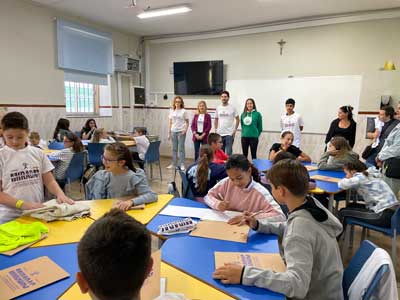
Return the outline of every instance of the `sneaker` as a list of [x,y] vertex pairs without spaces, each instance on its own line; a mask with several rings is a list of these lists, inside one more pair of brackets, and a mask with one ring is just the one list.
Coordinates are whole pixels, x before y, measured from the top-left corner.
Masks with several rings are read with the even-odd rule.
[[169,169],[173,169],[176,167],[172,164],[169,165],[165,168]]
[[181,172],[182,171],[183,171],[187,170],[185,169],[185,165],[183,163],[180,167]]

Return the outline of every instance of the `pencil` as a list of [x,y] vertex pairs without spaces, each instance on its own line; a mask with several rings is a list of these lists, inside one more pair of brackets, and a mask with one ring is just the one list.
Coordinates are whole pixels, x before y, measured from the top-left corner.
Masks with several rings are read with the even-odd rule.
[[254,213],[249,216],[250,217],[255,217],[255,216],[264,212],[265,211],[261,210],[259,211]]

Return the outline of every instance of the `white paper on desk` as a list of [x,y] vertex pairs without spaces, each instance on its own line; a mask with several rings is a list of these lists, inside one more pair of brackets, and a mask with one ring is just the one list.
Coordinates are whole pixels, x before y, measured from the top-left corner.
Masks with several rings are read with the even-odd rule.
[[202,208],[186,207],[180,206],[168,205],[167,207],[162,210],[159,214],[162,215],[174,216],[181,217],[185,217],[202,218],[210,209],[206,208]]
[[239,215],[242,215],[242,212],[234,211],[224,211],[224,212],[213,210],[209,209],[206,214],[202,216],[201,220],[205,220],[216,221],[226,222],[232,218]]

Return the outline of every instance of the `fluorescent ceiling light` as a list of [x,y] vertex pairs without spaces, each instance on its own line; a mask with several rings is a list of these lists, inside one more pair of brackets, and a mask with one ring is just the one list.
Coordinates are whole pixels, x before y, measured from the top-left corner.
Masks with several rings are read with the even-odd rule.
[[184,13],[188,12],[192,10],[189,6],[185,5],[179,5],[181,6],[176,6],[163,8],[148,10],[141,13],[136,16],[141,19],[156,17],[170,15]]

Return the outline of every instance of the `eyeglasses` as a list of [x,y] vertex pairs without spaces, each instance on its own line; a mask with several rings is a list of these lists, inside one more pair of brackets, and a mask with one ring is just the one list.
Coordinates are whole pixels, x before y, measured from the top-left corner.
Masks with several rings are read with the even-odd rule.
[[109,162],[114,162],[119,160],[117,159],[108,159],[103,155],[101,155],[101,159],[106,162],[108,163]]

